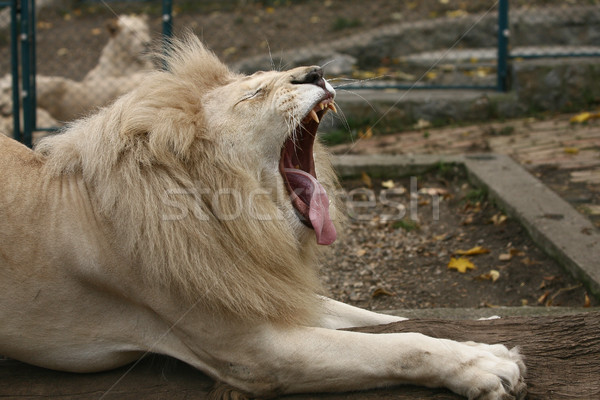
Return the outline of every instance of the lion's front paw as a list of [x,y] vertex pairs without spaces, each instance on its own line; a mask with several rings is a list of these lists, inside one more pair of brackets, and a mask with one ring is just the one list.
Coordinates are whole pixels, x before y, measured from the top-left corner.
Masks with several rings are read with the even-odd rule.
[[470,342],[462,344],[468,346],[465,353],[466,359],[460,365],[456,375],[458,382],[457,392],[465,395],[471,400],[494,400],[523,399],[526,394],[526,386],[524,379],[526,368],[518,348],[508,349],[502,345],[489,345]]

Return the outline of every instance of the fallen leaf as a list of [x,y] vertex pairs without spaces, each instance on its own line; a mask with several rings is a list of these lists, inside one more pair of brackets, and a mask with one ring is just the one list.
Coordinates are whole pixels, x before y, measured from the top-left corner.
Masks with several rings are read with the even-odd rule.
[[[413,125],[413,128],[416,129],[425,129],[431,127],[431,122],[428,121],[424,119],[419,119],[417,123]],[[432,77],[431,79],[433,79]]]
[[422,188],[418,190],[419,195],[420,194],[425,194],[433,196],[435,195],[439,195],[444,196],[448,194],[448,190],[441,188]]
[[570,154],[575,155],[579,153],[579,149],[575,147],[566,147],[565,146],[564,151],[566,154]]
[[587,293],[585,293],[584,307],[586,308],[591,307],[591,302],[589,297]]
[[584,123],[590,120],[596,119],[600,119],[600,112],[595,113],[587,112],[583,112],[579,114],[574,116],[570,119],[571,124],[572,123]]
[[104,31],[100,28],[94,28],[89,32],[94,36],[98,36],[102,34],[103,32]]
[[49,22],[41,21],[40,21],[37,23],[38,29],[51,29],[53,26],[53,24]]
[[364,184],[369,188],[371,188],[373,187],[372,180],[369,175],[365,172],[362,172],[361,175],[361,179]]
[[376,78],[377,76],[376,72],[370,71],[364,71],[358,70],[351,73],[354,78],[363,80]]
[[533,259],[531,259],[528,257],[525,258],[521,260],[521,262],[526,265],[529,266],[537,264],[541,264],[540,262]]
[[395,187],[395,184],[393,180],[386,180],[388,181],[383,181],[381,184],[381,186],[387,189],[391,189]]
[[468,259],[465,257],[455,258],[453,256],[448,264],[448,268],[450,269],[454,269],[461,273],[465,273],[469,269],[475,269],[475,265]]
[[454,252],[454,254],[466,256],[473,255],[486,254],[490,252],[490,250],[481,246],[477,246],[467,250],[458,250]]
[[493,282],[497,281],[499,279],[500,275],[499,271],[495,270],[490,270],[488,273],[482,274],[476,277],[475,278],[475,279],[482,280],[489,280]]
[[519,250],[520,249],[512,248],[509,251],[510,255],[513,257],[517,256],[522,257],[526,256],[524,252]]
[[360,257],[366,254],[366,250],[364,249],[360,249],[356,251],[356,255],[359,257]]
[[362,130],[358,132],[358,137],[361,139],[369,139],[373,136],[373,132],[371,127],[367,127],[363,132]]
[[546,300],[548,297],[550,293],[550,291],[546,291],[545,293],[538,298],[537,302],[538,304],[542,304],[546,302]]
[[268,7],[265,9],[266,13],[271,14],[275,12],[275,8],[273,7]]
[[381,296],[394,296],[397,295],[393,292],[391,292],[383,288],[376,288],[372,295],[373,298]]
[[437,78],[438,74],[438,73],[434,71],[430,71],[426,73],[426,78],[429,80],[433,80]]
[[494,282],[497,281],[500,277],[500,272],[496,270],[490,270],[489,275],[490,276],[492,281]]
[[456,18],[464,16],[469,14],[466,11],[458,9],[458,10],[449,11],[445,14],[449,17],[452,18]]
[[498,259],[501,261],[510,261],[512,259],[512,255],[510,254],[500,254]]
[[502,214],[503,213],[498,213],[491,217],[490,222],[497,226],[502,224],[507,220],[507,216]]
[[443,241],[448,240],[453,237],[453,234],[449,233],[447,233],[443,234],[434,236],[434,240],[439,241]]
[[389,67],[378,67],[376,71],[377,75],[384,76],[382,75],[387,75],[391,72],[390,71]]

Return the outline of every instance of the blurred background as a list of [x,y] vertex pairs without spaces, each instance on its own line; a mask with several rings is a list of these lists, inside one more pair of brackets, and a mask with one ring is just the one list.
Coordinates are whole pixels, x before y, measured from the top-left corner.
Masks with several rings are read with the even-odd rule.
[[[37,130],[59,126],[111,101],[115,97],[136,85],[139,72],[154,67],[156,63],[149,54],[160,45],[161,35],[165,34],[165,22],[170,22],[176,35],[184,31],[193,31],[223,60],[236,70],[247,73],[263,69],[281,69],[308,64],[326,65],[326,74],[335,86],[360,94],[360,90],[378,90],[389,93],[412,89],[457,89],[489,91],[509,91],[524,82],[516,82],[511,65],[536,58],[548,60],[585,58],[600,62],[600,28],[600,2],[596,0],[522,0],[500,1],[429,0],[415,1],[376,0],[366,2],[351,0],[299,0],[149,1],[37,0],[35,15],[17,15],[17,19],[29,18],[34,47],[33,55],[37,120],[29,129]],[[4,6],[0,13],[0,70],[2,131],[12,131],[14,71],[10,62],[18,62],[19,73],[23,75],[23,48],[18,46],[19,55],[11,54],[11,6],[21,11],[27,0],[0,2]],[[597,100],[590,88],[585,85],[580,108]],[[525,108],[561,108],[566,104],[541,104],[535,98]],[[380,130],[398,130],[398,126],[379,125]],[[355,131],[362,127],[344,126],[345,131]],[[542,100],[557,95],[544,93]],[[18,28],[22,40],[22,23]],[[360,117],[346,123],[355,124]],[[427,121],[438,124],[443,121]]]

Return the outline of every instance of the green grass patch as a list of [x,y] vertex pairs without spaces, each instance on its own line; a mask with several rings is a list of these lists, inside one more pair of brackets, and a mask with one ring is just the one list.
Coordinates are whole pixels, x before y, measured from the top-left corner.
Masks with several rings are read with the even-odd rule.
[[484,189],[480,188],[476,188],[468,191],[465,195],[464,200],[473,203],[481,202],[485,200],[487,197],[487,191]]
[[339,31],[352,28],[356,28],[362,26],[362,22],[361,20],[356,18],[352,18],[338,17],[333,23],[331,29],[333,31]]
[[411,220],[405,219],[401,220],[400,220],[393,223],[393,228],[396,229],[402,229],[406,231],[406,232],[410,232],[419,229],[419,226],[417,222]]

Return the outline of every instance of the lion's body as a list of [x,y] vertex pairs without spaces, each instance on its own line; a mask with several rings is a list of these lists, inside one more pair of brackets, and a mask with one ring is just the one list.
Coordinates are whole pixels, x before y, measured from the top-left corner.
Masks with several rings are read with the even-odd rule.
[[[46,367],[72,371],[96,371],[128,363],[148,350],[176,357],[246,391],[261,394],[323,390],[347,390],[407,382],[422,383],[433,363],[409,356],[418,350],[458,359],[442,367],[426,385],[446,385],[461,393],[505,393],[497,375],[478,390],[469,389],[480,376],[456,377],[457,368],[477,368],[477,359],[484,365],[498,365],[498,375],[518,387],[520,363],[518,353],[450,342],[440,347],[438,341],[419,335],[363,335],[337,331],[330,328],[393,322],[401,319],[360,310],[318,296],[317,243],[328,244],[336,238],[333,222],[339,219],[335,200],[322,192],[334,192],[336,181],[326,153],[314,139],[319,120],[333,100],[333,88],[322,79],[322,71],[314,67],[242,77],[230,72],[194,38],[178,43],[168,60],[171,71],[147,74],[139,87],[94,115],[71,124],[64,133],[43,140],[34,152],[0,135],[0,321],[0,354]],[[389,374],[393,365],[400,365],[396,379]],[[307,188],[310,194],[294,194],[298,188]]]

